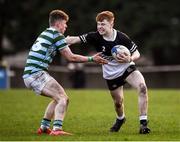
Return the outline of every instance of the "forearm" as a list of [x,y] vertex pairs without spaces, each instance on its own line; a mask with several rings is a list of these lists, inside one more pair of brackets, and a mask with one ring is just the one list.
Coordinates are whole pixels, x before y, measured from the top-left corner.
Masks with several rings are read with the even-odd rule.
[[76,54],[75,54],[69,58],[69,61],[74,62],[84,63],[85,62],[93,62],[93,60],[94,62],[93,57],[89,56],[91,57],[87,56],[84,56]]
[[107,64],[108,62],[108,61],[104,59],[99,55],[102,53],[98,53],[92,56],[84,56],[77,54],[73,54],[70,49],[71,48],[67,47],[65,48],[60,51],[61,55],[63,55],[68,61],[73,62],[77,62],[81,63],[88,62],[94,62],[100,64]]

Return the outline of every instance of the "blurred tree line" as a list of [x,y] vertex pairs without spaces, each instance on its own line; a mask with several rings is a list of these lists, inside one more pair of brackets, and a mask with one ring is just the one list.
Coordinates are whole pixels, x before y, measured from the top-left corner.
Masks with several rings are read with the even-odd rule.
[[[48,15],[51,10],[56,9],[61,9],[67,13],[70,17],[70,21],[68,23],[68,28],[64,36],[71,35],[77,35],[94,30],[96,30],[96,26],[95,17],[98,12],[105,10],[109,10],[114,12],[116,18],[115,21],[115,28],[129,35],[137,44],[141,53],[146,55],[151,56],[154,61],[155,65],[174,64],[180,64],[180,59],[178,59],[180,51],[180,12],[179,8],[180,2],[179,0],[153,0],[149,1],[141,0],[75,0],[38,0],[34,1],[28,0],[19,0],[15,1],[9,0],[0,0],[0,11],[1,15],[0,22],[0,60],[4,55],[11,54],[15,54],[16,52],[23,51],[29,49],[34,41],[41,31],[48,27]],[[94,49],[90,48],[87,50],[77,47],[79,48],[72,48],[73,52],[83,54],[85,55],[86,53]],[[10,48],[6,48],[6,43],[10,43]]]

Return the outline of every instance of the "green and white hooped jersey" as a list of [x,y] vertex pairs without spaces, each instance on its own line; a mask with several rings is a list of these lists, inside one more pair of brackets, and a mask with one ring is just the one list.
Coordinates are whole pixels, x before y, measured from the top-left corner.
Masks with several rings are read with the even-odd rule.
[[23,78],[25,78],[34,73],[38,71],[44,70],[47,71],[48,69],[49,64],[52,62],[54,56],[56,55],[57,51],[59,51],[67,47],[67,44],[65,40],[65,37],[55,29],[51,27],[49,28],[48,28],[40,34],[31,48],[29,54],[27,58],[26,65],[24,71]]

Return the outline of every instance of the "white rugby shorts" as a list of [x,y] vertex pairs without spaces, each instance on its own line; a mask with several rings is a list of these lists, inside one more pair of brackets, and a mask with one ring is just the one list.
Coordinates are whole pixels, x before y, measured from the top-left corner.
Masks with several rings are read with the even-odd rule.
[[38,71],[38,72],[33,74],[26,78],[24,78],[24,82],[27,88],[31,89],[38,95],[40,95],[42,91],[42,90],[46,84],[46,83],[52,79],[53,79],[47,72],[43,71]]

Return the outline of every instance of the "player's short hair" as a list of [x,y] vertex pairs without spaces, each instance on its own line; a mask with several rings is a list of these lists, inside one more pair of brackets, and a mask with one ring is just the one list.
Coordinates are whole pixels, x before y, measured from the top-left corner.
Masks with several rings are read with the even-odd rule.
[[54,10],[50,12],[49,17],[49,25],[52,26],[54,25],[56,21],[61,20],[63,20],[68,21],[69,19],[69,17],[64,11],[60,10]]
[[114,14],[110,11],[103,11],[99,13],[98,13],[96,17],[96,22],[100,21],[101,22],[105,19],[109,22],[114,22],[114,18],[115,20]]

